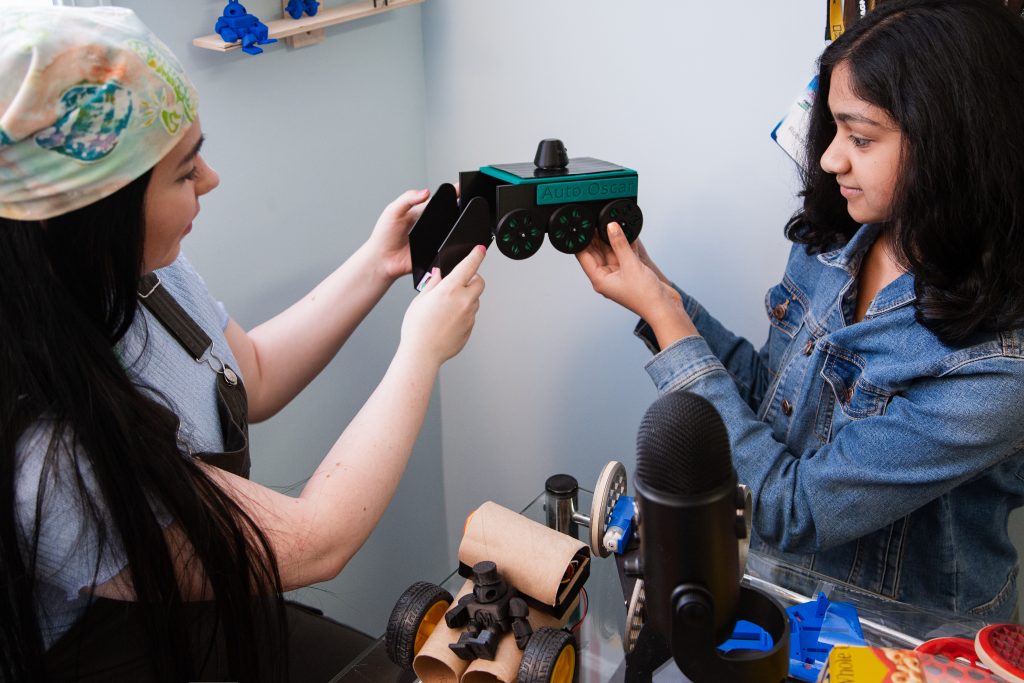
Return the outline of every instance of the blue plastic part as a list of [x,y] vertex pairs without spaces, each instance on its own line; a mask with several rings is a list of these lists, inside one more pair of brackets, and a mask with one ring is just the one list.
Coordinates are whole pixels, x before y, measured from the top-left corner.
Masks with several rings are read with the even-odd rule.
[[635,527],[635,520],[636,508],[633,496],[621,495],[618,499],[610,514],[607,526],[608,532],[616,528],[622,532],[614,550],[615,554],[622,554],[632,538]]
[[315,0],[289,0],[285,10],[293,19],[300,19],[304,13],[310,16],[315,16],[318,10],[320,3]]
[[225,42],[232,43],[241,41],[243,51],[252,55],[263,53],[262,49],[255,46],[275,43],[277,39],[269,37],[269,29],[256,16],[249,14],[239,0],[228,0],[221,17],[217,20],[214,30]]
[[730,652],[734,650],[747,650],[763,652],[770,651],[773,645],[773,641],[770,635],[762,628],[750,622],[743,620],[738,620],[732,634],[728,640],[718,646],[719,651]]
[[866,645],[856,608],[850,604],[838,602],[830,602],[824,593],[819,593],[817,600],[786,608],[790,618],[791,635],[790,642],[790,677],[813,683],[817,680],[832,647],[837,644]]

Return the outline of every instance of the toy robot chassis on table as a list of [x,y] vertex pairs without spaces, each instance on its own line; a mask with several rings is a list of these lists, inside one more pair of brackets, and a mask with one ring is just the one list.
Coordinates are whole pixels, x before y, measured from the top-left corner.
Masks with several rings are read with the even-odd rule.
[[[388,620],[385,642],[388,658],[403,669],[414,670],[427,683],[466,676],[477,679],[522,683],[571,683],[578,679],[578,644],[568,626],[589,573],[589,550],[585,544],[562,535],[534,521],[492,503],[486,503],[471,515],[459,553],[459,575],[471,581],[464,583],[457,600],[443,587],[423,580],[412,585],[399,597]],[[541,547],[548,561],[536,557]],[[479,558],[484,553],[496,560]]]
[[522,654],[516,683],[571,683],[577,680],[577,642],[569,630],[543,627],[533,632],[525,618],[526,604],[521,598],[511,596],[516,592],[498,579],[504,590],[500,596],[487,596],[488,583],[481,586],[478,580],[482,574],[487,582],[497,575],[494,563],[481,562],[474,566],[474,591],[464,596],[452,607],[454,600],[450,592],[438,585],[424,581],[416,582],[404,592],[396,603],[388,620],[385,642],[388,658],[407,671],[413,670],[413,661],[437,626],[443,621],[451,628],[469,627],[450,648],[462,659],[494,659],[498,639],[510,632]]
[[[602,558],[614,554],[620,581],[627,607],[623,641],[627,664],[626,679],[628,683],[651,680],[654,671],[675,654],[665,639],[646,624],[644,580],[638,568],[640,552],[638,529],[642,523],[634,497],[628,495],[626,471],[622,463],[612,460],[602,470],[595,485],[589,517],[575,510],[575,480],[567,475],[555,475],[546,482],[548,523],[569,534],[572,524],[588,527],[591,551]],[[772,639],[772,647],[764,651],[717,651],[712,647],[708,653],[696,648],[689,656],[705,659],[705,671],[714,670],[717,664],[724,662],[751,671],[742,681],[762,681],[764,670],[785,669],[789,653],[789,622],[785,610],[773,600],[751,588],[741,587],[741,598],[735,619],[749,621],[762,627]],[[752,513],[750,491],[744,484],[736,487],[736,530],[741,575],[748,555]]]

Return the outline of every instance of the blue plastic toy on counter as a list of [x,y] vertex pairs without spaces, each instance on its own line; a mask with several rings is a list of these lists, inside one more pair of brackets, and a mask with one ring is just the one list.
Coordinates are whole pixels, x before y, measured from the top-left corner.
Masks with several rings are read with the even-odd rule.
[[751,650],[765,652],[771,650],[773,644],[771,636],[763,629],[749,621],[739,620],[736,624],[730,638],[717,647],[723,652],[730,652],[734,650]]
[[[790,677],[813,683],[817,681],[830,651],[834,645],[866,645],[856,608],[850,604],[839,602],[830,602],[824,593],[819,593],[817,600],[787,607],[790,623]],[[740,619],[736,624],[731,637],[717,648],[722,651],[749,650],[765,652],[771,649],[773,643],[770,636],[759,626]]]
[[817,600],[789,607],[791,636],[790,645],[790,677],[812,682],[817,680],[832,647],[836,645],[856,645],[861,646],[866,644],[856,608],[852,605],[840,602],[830,602],[824,593],[819,593]]

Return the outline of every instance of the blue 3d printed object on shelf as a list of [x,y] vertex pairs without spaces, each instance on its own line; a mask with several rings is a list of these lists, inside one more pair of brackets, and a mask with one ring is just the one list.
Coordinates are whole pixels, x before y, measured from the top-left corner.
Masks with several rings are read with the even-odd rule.
[[269,28],[254,15],[249,14],[244,6],[237,0],[229,0],[223,11],[222,16],[218,18],[214,30],[225,42],[230,43],[241,41],[241,49],[248,54],[255,55],[264,52],[258,45],[263,45],[277,42],[277,38],[269,38]]

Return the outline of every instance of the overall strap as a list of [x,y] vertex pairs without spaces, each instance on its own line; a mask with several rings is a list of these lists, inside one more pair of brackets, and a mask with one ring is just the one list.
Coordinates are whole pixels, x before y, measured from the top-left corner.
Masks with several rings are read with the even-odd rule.
[[141,277],[139,288],[139,297],[141,302],[163,325],[178,342],[197,362],[201,360],[212,343],[211,339],[166,290],[161,285],[159,278],[153,272]]
[[[197,459],[248,479],[250,469],[250,457],[248,445],[248,405],[246,392],[240,378],[229,366],[220,361],[222,368],[216,371],[217,408],[225,448],[224,452],[205,452],[192,454]],[[197,362],[202,362],[214,342],[162,285],[157,275],[151,273],[140,278],[139,297],[143,305]]]

